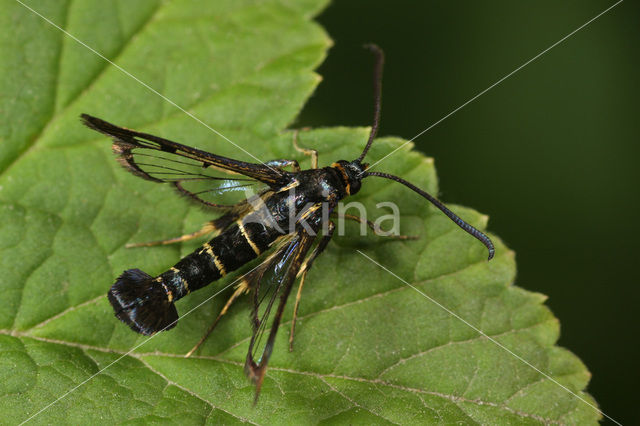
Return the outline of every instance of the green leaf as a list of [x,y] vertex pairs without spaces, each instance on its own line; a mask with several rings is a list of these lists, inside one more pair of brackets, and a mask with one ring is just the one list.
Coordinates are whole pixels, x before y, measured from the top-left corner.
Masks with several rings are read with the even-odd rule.
[[[121,270],[136,267],[157,275],[195,248],[197,244],[125,250],[124,244],[174,236],[194,230],[211,217],[164,186],[144,181],[124,172],[113,159],[108,141],[79,124],[81,112],[246,161],[252,158],[15,1],[1,3],[0,92],[0,264],[2,268],[0,318],[0,409],[6,422],[21,422],[66,395],[34,418],[37,423],[145,422],[205,423],[267,422],[398,423],[596,423],[598,412],[360,254],[360,250],[593,405],[593,399],[583,391],[590,377],[584,365],[571,353],[556,346],[560,325],[543,303],[544,296],[515,287],[515,255],[497,239],[497,257],[488,264],[484,247],[413,193],[389,181],[369,178],[358,196],[374,217],[389,213],[375,204],[390,199],[402,212],[401,232],[421,238],[402,242],[358,234],[356,225],[347,225],[347,236],[337,237],[315,264],[304,288],[294,352],[286,350],[292,304],[288,306],[258,406],[252,407],[254,389],[242,371],[250,333],[247,303],[238,302],[194,358],[182,357],[196,343],[223,305],[228,292],[185,314],[231,282],[232,276],[178,302],[180,325],[147,341],[116,320],[104,294]],[[313,70],[325,56],[331,40],[312,19],[326,4],[325,0],[291,0],[194,2],[120,1],[104,2],[28,2],[31,7],[260,159],[293,158],[309,163],[292,148],[292,132],[285,131],[320,80]],[[300,144],[320,150],[320,165],[356,157],[366,142],[367,128],[328,128],[300,133]],[[403,176],[434,194],[438,191],[433,161],[410,150],[410,144],[382,163],[380,168]],[[368,158],[373,162],[405,142],[399,139],[382,138],[375,143]],[[454,210],[473,225],[485,229],[488,217],[466,208],[453,206]]]

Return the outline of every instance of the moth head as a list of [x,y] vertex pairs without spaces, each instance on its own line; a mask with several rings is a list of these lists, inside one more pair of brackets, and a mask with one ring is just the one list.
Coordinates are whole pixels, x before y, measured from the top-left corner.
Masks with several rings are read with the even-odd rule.
[[367,164],[363,165],[357,160],[350,162],[343,160],[336,162],[333,166],[339,170],[342,176],[347,194],[350,195],[356,194],[361,188],[361,182],[365,175],[364,172],[366,169]]

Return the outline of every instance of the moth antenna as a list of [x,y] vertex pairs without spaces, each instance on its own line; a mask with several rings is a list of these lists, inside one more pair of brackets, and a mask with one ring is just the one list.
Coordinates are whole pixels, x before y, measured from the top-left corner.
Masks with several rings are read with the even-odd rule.
[[108,298],[114,310],[116,317],[125,323],[133,330],[144,335],[151,335],[157,332],[172,328],[177,324],[178,314],[174,304],[169,298],[164,284],[139,269],[130,269],[122,273],[108,292]]
[[374,116],[368,141],[362,153],[355,162],[361,163],[365,157],[378,131],[381,108],[381,98],[382,78],[384,62],[384,53],[376,44],[366,44],[364,47],[371,51],[375,56],[374,79]]
[[377,172],[365,172],[363,176],[376,176],[396,181],[402,184],[416,192],[425,198],[438,208],[458,226],[484,244],[487,248],[489,253],[488,260],[490,260],[494,257],[495,251],[494,245],[489,237],[463,220],[449,209],[441,202],[437,199],[409,182],[399,177],[390,174]]

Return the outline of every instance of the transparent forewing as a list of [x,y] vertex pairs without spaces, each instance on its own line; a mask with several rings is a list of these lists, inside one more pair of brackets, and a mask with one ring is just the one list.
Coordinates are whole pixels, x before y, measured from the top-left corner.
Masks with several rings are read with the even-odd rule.
[[256,397],[259,391],[273,347],[275,338],[286,302],[301,266],[308,251],[313,244],[314,238],[302,230],[282,246],[265,262],[264,266],[255,271],[252,277],[247,277],[252,280],[250,284],[253,300],[253,310],[251,316],[253,332],[245,366],[246,373],[257,386]]
[[[118,155],[118,161],[132,173],[142,178],[158,182],[171,182],[180,192],[208,205],[224,204],[224,202],[210,201],[216,194],[241,193],[255,181],[277,188],[285,185],[291,181],[290,174],[278,168],[262,164],[249,163],[224,157],[152,135],[117,126],[95,117],[83,113],[81,117],[86,126],[113,138],[113,151]],[[213,171],[224,173],[228,176],[215,175]],[[254,193],[260,192],[260,188],[254,188]],[[210,183],[218,180],[216,186]]]
[[200,161],[180,156],[167,152],[140,147],[121,146],[124,144],[114,144],[114,149],[119,156],[119,160],[125,167],[141,177],[154,181],[170,183],[182,194],[208,206],[216,207],[232,205],[261,192],[268,188],[267,184],[249,177],[211,166],[205,165]]

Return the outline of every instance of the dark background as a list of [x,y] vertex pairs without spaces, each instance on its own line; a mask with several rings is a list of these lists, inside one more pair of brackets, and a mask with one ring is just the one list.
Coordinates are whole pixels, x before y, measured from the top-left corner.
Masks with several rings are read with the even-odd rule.
[[[519,271],[516,285],[549,295],[548,305],[561,321],[562,333],[559,344],[575,352],[594,374],[588,389],[606,414],[623,423],[639,423],[636,388],[639,384],[638,303],[639,226],[640,138],[640,22],[637,5],[626,0],[418,138],[415,148],[434,158],[440,180],[440,196],[444,201],[469,206],[490,215],[489,229],[516,251]],[[372,117],[371,57],[360,45],[373,41],[385,49],[387,60],[383,89],[382,135],[396,135],[410,139],[615,3],[611,1],[458,1],[440,2],[351,0],[334,2],[318,19],[336,43],[318,72],[325,78],[295,126],[369,125]]]

